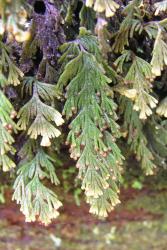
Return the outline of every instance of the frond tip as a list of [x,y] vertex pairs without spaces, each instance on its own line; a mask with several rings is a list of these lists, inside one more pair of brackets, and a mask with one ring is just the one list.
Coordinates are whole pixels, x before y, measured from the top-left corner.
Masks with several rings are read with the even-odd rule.
[[165,12],[167,9],[167,0],[163,0],[163,1],[158,2],[154,4],[155,10],[156,8],[155,15],[156,16],[160,14],[160,12]]
[[56,175],[54,171],[54,160],[47,154],[43,150],[39,148],[36,153],[31,159],[25,161],[27,162],[22,162],[18,171],[18,175],[15,181],[14,185],[14,189],[13,200],[17,200],[17,203],[21,205],[21,210],[25,216],[27,222],[32,222],[37,219],[46,225],[50,223],[52,219],[56,218],[59,214],[58,209],[62,204],[58,199],[56,194],[50,189],[45,186],[42,181],[45,177],[46,178],[50,179],[53,184],[57,185],[59,182]]
[[120,7],[119,6],[115,1],[111,0],[86,0],[86,5],[87,7],[91,7],[94,6],[94,10],[98,12],[103,12],[105,11],[106,18],[107,17],[111,17],[115,14],[116,10]]
[[159,27],[156,39],[154,44],[154,48],[153,48],[151,64],[152,68],[152,73],[156,76],[160,76],[161,74],[162,69],[163,71],[165,64],[167,67],[167,46],[165,42],[164,43],[162,35],[162,31]]
[[167,118],[167,97],[165,97],[160,103],[156,110],[156,113],[160,115],[161,116],[165,116],[163,117]]

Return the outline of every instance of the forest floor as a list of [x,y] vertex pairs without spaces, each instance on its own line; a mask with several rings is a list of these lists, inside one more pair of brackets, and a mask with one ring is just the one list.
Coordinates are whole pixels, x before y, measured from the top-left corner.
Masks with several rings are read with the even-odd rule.
[[122,203],[114,210],[106,220],[102,221],[96,219],[88,213],[88,207],[83,201],[80,206],[75,205],[73,200],[69,195],[69,201],[65,203],[65,204],[58,219],[49,226],[47,227],[34,223],[24,223],[24,216],[20,213],[19,209],[15,204],[8,202],[6,204],[0,205],[0,250],[54,250],[58,249],[63,250],[167,250],[167,189],[157,190],[153,190],[146,188],[140,190],[131,189],[121,190],[121,199]]

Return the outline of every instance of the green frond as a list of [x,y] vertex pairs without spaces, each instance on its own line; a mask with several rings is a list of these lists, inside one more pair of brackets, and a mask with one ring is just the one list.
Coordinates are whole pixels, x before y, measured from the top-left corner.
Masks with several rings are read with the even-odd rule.
[[[1,155],[0,158],[0,166],[2,166],[2,170],[5,172],[10,171],[13,167],[14,169],[16,165],[13,160],[9,157],[8,156],[7,154],[3,154],[5,155]],[[14,148],[10,148],[10,152],[12,149]]]
[[162,30],[159,28],[156,39],[154,44],[154,48],[153,48],[151,64],[152,68],[152,73],[156,76],[160,76],[161,74],[161,72],[167,64],[167,46],[165,42],[163,40]]
[[[113,178],[116,186],[120,179],[120,167],[123,158],[119,149],[115,143],[115,137],[119,137],[119,125],[114,121],[117,117],[115,111],[117,107],[111,97],[111,90],[108,85],[111,81],[106,75],[103,67],[96,58],[96,53],[92,53],[93,51],[97,51],[97,49],[93,49],[93,46],[97,46],[93,38],[92,45],[85,47],[83,41],[85,40],[84,36],[81,40],[77,41],[80,51],[78,55],[74,58],[65,66],[64,71],[59,80],[58,85],[62,90],[62,86],[66,86],[66,100],[63,112],[66,115],[67,119],[72,118],[70,125],[70,131],[67,138],[67,142],[71,144],[70,149],[71,157],[77,160],[76,168],[79,168],[79,173],[78,177],[82,180],[82,189],[85,190],[85,194],[91,206],[99,203],[103,208],[105,214],[109,211],[108,207],[103,205],[102,202],[105,198],[101,198],[106,191],[110,188],[108,178]],[[112,201],[107,198],[106,202],[111,203]],[[100,210],[98,215],[101,215]],[[107,132],[108,129],[111,132]]]
[[45,186],[42,181],[44,178],[48,178],[54,184],[58,186],[59,182],[55,173],[54,165],[54,160],[39,147],[38,150],[31,160],[21,164],[18,171],[18,175],[15,181],[14,185],[14,189],[13,200],[17,200],[17,203],[21,205],[21,210],[25,216],[28,222],[34,221],[37,219],[46,225],[50,223],[52,219],[56,218],[59,214],[57,210],[62,204],[58,199],[56,194],[50,189]]
[[144,127],[142,122],[139,118],[138,114],[133,108],[133,103],[128,99],[124,97],[121,104],[123,109],[124,115],[124,129],[127,131],[128,143],[129,144],[131,149],[136,155],[137,160],[141,162],[141,166],[144,171],[147,175],[151,175],[156,167],[154,163],[154,157],[151,151],[148,146],[149,142],[144,132]]
[[133,0],[127,5],[123,12],[124,15],[126,15],[125,19],[122,22],[118,31],[114,36],[115,39],[112,48],[116,53],[122,52],[125,48],[125,46],[129,46],[129,39],[134,37],[134,33],[142,34],[143,28],[142,18],[140,14],[140,6],[141,0]]
[[10,56],[10,51],[8,47],[3,43],[0,40],[0,76],[1,74],[0,81],[0,86],[3,87],[6,85],[11,85],[18,86],[16,85],[20,84],[20,78],[24,77],[23,76],[23,74],[21,71],[14,63],[11,59]]
[[[57,137],[62,133],[54,126],[60,126],[64,122],[60,113],[53,107],[48,105],[48,102],[52,103],[54,99],[58,94],[57,89],[50,84],[43,83],[38,81],[31,78],[27,78],[23,85],[23,91],[27,92],[32,96],[30,100],[21,108],[18,114],[19,121],[18,122],[18,126],[23,130],[27,130],[27,133],[31,138],[36,139],[40,136],[42,136],[41,145],[44,146],[50,146],[51,142],[50,141],[51,138]],[[42,101],[47,101],[47,104],[46,104]]]
[[[58,185],[59,181],[55,171],[56,167],[62,166],[59,171],[63,178],[63,188],[73,191],[75,197],[83,190],[91,213],[100,217],[105,217],[119,202],[120,185],[125,183],[122,176],[123,169],[130,170],[124,176],[128,176],[132,169],[129,165],[132,156],[136,158],[145,174],[149,175],[157,173],[160,166],[163,171],[167,168],[167,47],[167,20],[166,16],[167,8],[167,0],[158,1],[130,0],[75,0],[55,1],[44,0],[40,1],[32,0],[0,0],[0,168],[14,178],[16,172],[13,168],[17,166],[13,198],[20,206],[28,222],[38,220],[46,225],[59,215],[58,209],[62,205],[54,191],[54,185]],[[67,182],[75,177],[75,171],[73,166],[65,170],[67,146],[69,149],[70,157],[76,161],[77,175],[73,188]],[[123,165],[124,158],[121,152],[121,147],[125,154],[127,162]],[[80,182],[81,189],[77,189]],[[62,126],[65,120],[66,125]]]
[[93,31],[95,26],[96,13],[95,12],[92,8],[87,7],[84,5],[83,5],[81,10],[79,14],[80,20],[80,26],[84,26],[85,27],[89,30]]
[[[113,191],[114,187],[107,189],[102,193],[104,194],[100,196],[99,199],[94,198],[93,201],[91,198],[91,203],[88,197],[87,201],[89,203],[91,204],[89,212],[93,214],[103,218],[103,217],[107,217],[108,213],[112,211],[114,208],[114,206],[120,203],[120,201],[118,195],[119,191],[116,187],[116,190]],[[112,185],[112,181],[110,181],[111,187]]]
[[23,79],[22,88],[22,95],[24,95],[24,91],[27,95],[28,94],[31,96],[33,93],[33,88],[35,83],[37,93],[40,98],[45,101],[52,101],[56,98],[60,98],[60,94],[56,86],[56,85],[51,84],[38,81],[38,80],[33,77],[26,77]]
[[129,62],[130,60],[131,62],[132,52],[129,50],[124,50],[121,55],[121,56],[118,57],[114,63],[115,67],[116,65],[117,71],[118,73],[123,74],[125,70],[124,69],[125,63]]
[[156,25],[153,23],[148,23],[148,24],[144,26],[144,29],[147,34],[150,40],[151,39],[156,39],[158,31],[157,25]]
[[152,114],[152,108],[155,108],[158,101],[150,94],[151,92],[151,87],[152,89],[151,82],[153,81],[154,77],[152,70],[151,65],[143,59],[132,54],[128,51],[126,51],[116,60],[115,64],[117,67],[118,72],[124,73],[123,72],[123,68],[127,61],[132,60],[132,62],[126,75],[124,78],[125,84],[127,84],[130,86],[128,89],[126,85],[121,87],[121,86],[116,90],[120,93],[128,97],[134,101],[134,104],[133,109],[137,111],[140,111],[140,116],[139,114],[140,119],[145,119]]
[[50,145],[50,139],[56,137],[60,136],[61,132],[56,128],[42,116],[39,114],[38,114],[33,122],[29,128],[27,134],[31,137],[29,138],[36,139],[40,135],[42,136],[41,145],[44,146],[48,146],[49,143]]
[[10,154],[14,154],[15,152],[15,150],[12,145],[14,143],[14,139],[12,135],[13,132],[16,133],[18,128],[14,122],[12,118],[13,118],[16,116],[16,112],[14,111],[13,107],[9,101],[0,89],[0,166],[2,166],[3,171],[7,171],[14,167],[16,165],[15,164],[10,158],[8,155],[10,152]]
[[15,150],[12,145],[14,143],[14,139],[12,135],[13,133],[17,133],[18,127],[13,120],[16,116],[17,114],[13,106],[8,99],[5,94],[5,87],[8,85],[18,85],[20,82],[20,77],[24,76],[23,75],[22,72],[18,69],[14,63],[10,58],[10,51],[8,47],[3,43],[0,40],[0,166],[2,167],[3,171],[8,171],[12,168],[15,167],[15,164],[11,158],[11,155],[15,153]]
[[21,163],[32,160],[33,157],[35,152],[37,151],[38,147],[38,142],[32,139],[29,139],[29,137],[21,148],[18,153],[18,156],[22,159],[21,162]]
[[159,117],[155,117],[155,120],[153,117],[147,124],[146,129],[148,136],[148,140],[151,152],[154,157],[154,159],[155,163],[159,166],[166,167],[167,161],[166,163],[167,155],[167,119],[163,120],[159,119]]

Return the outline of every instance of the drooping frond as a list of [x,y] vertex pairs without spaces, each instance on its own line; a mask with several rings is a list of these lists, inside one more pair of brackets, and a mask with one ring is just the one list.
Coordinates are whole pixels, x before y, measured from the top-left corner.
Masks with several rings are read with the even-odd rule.
[[48,105],[48,103],[52,104],[53,99],[58,95],[55,86],[41,82],[35,79],[30,77],[31,78],[25,78],[25,81],[23,83],[23,91],[30,94],[31,98],[20,110],[18,114],[19,119],[18,124],[22,130],[27,130],[28,135],[33,139],[37,139],[38,135],[42,137],[41,144],[43,146],[51,146],[51,138],[57,137],[62,133],[56,128],[63,123],[62,115],[53,107]]
[[155,76],[159,76],[161,75],[161,71],[163,70],[165,65],[167,65],[167,46],[164,40],[163,39],[162,31],[160,27],[158,30],[158,31],[154,45],[153,51],[152,54],[151,67],[152,65],[152,72]]
[[[111,211],[112,207],[118,203],[119,201],[117,193],[118,191],[117,185],[120,180],[120,166],[123,158],[118,147],[115,142],[115,137],[119,137],[119,125],[115,122],[116,116],[116,105],[112,99],[112,92],[108,85],[111,80],[106,75],[103,67],[98,60],[99,60],[98,45],[95,41],[95,37],[91,36],[85,32],[85,38],[82,34],[73,42],[71,42],[69,44],[66,48],[68,50],[72,43],[77,47],[78,54],[73,57],[66,65],[57,85],[62,89],[66,85],[66,100],[63,112],[66,115],[67,119],[72,118],[70,125],[70,131],[66,142],[70,144],[70,149],[71,157],[77,160],[77,168],[79,168],[79,177],[82,181],[82,188],[85,192],[87,198],[87,202],[91,205],[90,212],[100,216],[107,216],[107,212]],[[85,43],[85,42],[89,37],[89,42]],[[93,38],[91,42],[91,37]]]
[[[13,200],[17,200],[17,203],[21,205],[21,210],[25,216],[27,222],[31,222],[36,220],[38,220],[46,225],[50,223],[52,219],[56,218],[59,214],[58,209],[62,204],[58,199],[56,194],[43,183],[43,179],[48,178],[53,184],[58,185],[59,183],[54,168],[55,160],[45,153],[43,149],[39,147],[34,149],[34,141],[28,141],[24,146],[20,154],[22,157],[26,155],[26,160],[24,159],[20,164],[17,177],[14,184],[14,189]],[[29,158],[27,158],[27,155],[32,156]]]
[[3,87],[7,85],[12,85],[16,86],[20,84],[20,78],[24,77],[23,76],[23,74],[21,71],[15,64],[11,59],[10,56],[10,50],[4,43],[0,41],[0,76],[0,86]]
[[147,138],[144,132],[143,127],[144,127],[142,122],[139,118],[138,112],[133,109],[133,103],[128,99],[124,97],[122,99],[121,107],[124,114],[124,129],[127,131],[128,143],[129,144],[131,149],[136,155],[137,160],[141,162],[141,166],[144,171],[147,175],[151,175],[156,167],[154,163],[154,159],[153,155],[148,146],[148,143]]
[[151,152],[154,157],[154,162],[158,165],[156,166],[166,167],[167,163],[167,119],[159,119],[161,118],[154,116],[146,125],[146,130],[148,139],[149,147]]
[[95,27],[96,12],[91,8],[90,8],[83,4],[82,8],[79,14],[80,20],[80,24],[81,28],[82,26],[87,28],[89,30],[93,31]]
[[114,42],[112,48],[116,53],[122,52],[122,51],[126,48],[124,47],[129,45],[129,39],[132,38],[133,38],[135,32],[141,34],[141,33],[143,30],[142,19],[140,14],[140,10],[139,6],[141,2],[141,0],[133,0],[127,5],[123,12],[124,15],[126,15],[125,19],[122,22],[118,31],[114,36]]
[[17,85],[20,83],[20,79],[23,75],[23,73],[18,69],[14,63],[10,58],[9,53],[10,52],[7,46],[5,45],[0,41],[0,166],[2,166],[3,171],[7,171],[16,166],[15,165],[14,161],[11,159],[11,155],[15,153],[15,150],[12,145],[14,143],[14,139],[12,135],[12,133],[16,133],[18,129],[18,128],[14,121],[13,120],[16,116],[17,114],[9,100],[5,95],[5,87],[9,85]]
[[[123,73],[123,65],[130,60],[132,61],[128,71],[124,79],[125,82],[124,85],[117,89],[121,94],[126,96],[133,100],[134,104],[133,109],[137,111],[140,111],[140,116],[139,114],[140,119],[145,119],[152,114],[152,112],[151,108],[155,108],[157,103],[157,101],[151,94],[150,95],[152,86],[151,83],[154,78],[154,76],[152,73],[152,69],[150,64],[143,59],[133,54],[131,54],[131,52],[125,51],[115,62],[116,67],[117,65],[117,71]],[[128,87],[129,84],[129,89]]]
[[159,104],[156,110],[157,114],[161,115],[159,116],[165,116],[163,117],[167,118],[167,97],[165,97]]

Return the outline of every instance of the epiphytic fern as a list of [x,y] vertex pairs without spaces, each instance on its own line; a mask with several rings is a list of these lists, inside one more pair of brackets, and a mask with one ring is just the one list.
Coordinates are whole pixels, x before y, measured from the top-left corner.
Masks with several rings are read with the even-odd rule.
[[70,125],[70,131],[66,142],[70,144],[70,149],[71,157],[77,160],[77,167],[79,170],[79,177],[82,181],[82,188],[85,192],[87,198],[87,202],[91,205],[90,212],[100,216],[107,216],[107,214],[119,201],[117,193],[118,189],[117,185],[120,180],[120,167],[122,160],[122,156],[118,147],[115,143],[115,137],[119,137],[119,127],[114,120],[116,119],[116,112],[115,114],[116,105],[112,99],[112,92],[108,85],[111,80],[105,76],[105,73],[102,65],[99,60],[100,56],[98,49],[97,42],[95,38],[84,30],[81,30],[80,36],[74,41],[69,43],[66,47],[64,52],[67,56],[67,51],[70,51],[72,44],[76,47],[77,54],[73,54],[73,58],[67,63],[57,85],[62,89],[66,85],[66,100],[63,112],[66,115],[67,119],[72,118]]
[[9,100],[5,95],[5,88],[9,85],[17,85],[20,83],[20,79],[23,75],[23,74],[16,66],[10,58],[10,52],[7,46],[3,44],[0,40],[0,165],[4,169],[2,170],[7,171],[14,167],[15,165],[14,161],[12,160],[10,156],[15,153],[15,150],[12,145],[14,143],[14,139],[12,135],[12,133],[16,133],[18,129],[18,127],[17,126],[13,120],[16,116],[17,114]]

